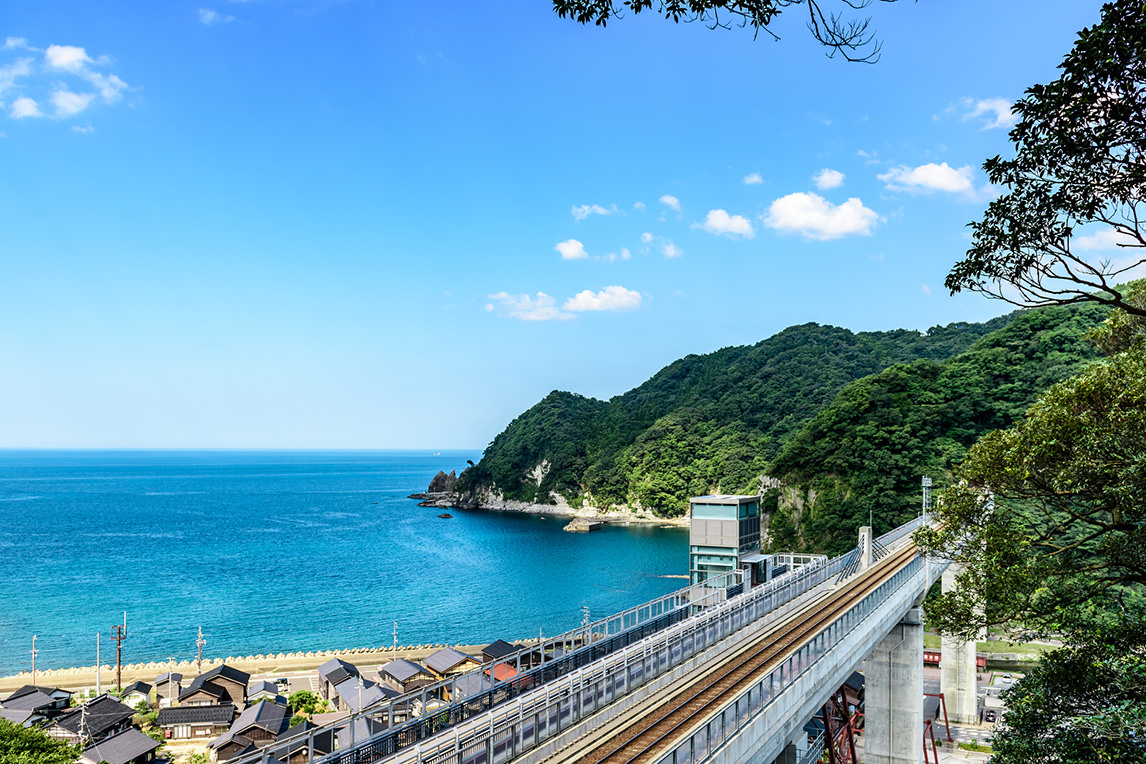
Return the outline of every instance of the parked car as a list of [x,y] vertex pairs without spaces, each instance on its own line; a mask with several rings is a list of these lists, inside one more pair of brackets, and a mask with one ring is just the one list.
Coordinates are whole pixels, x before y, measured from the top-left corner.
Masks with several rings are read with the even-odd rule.
[[992,709],[989,709],[984,711],[984,720],[988,723],[992,723],[996,721],[996,711]]

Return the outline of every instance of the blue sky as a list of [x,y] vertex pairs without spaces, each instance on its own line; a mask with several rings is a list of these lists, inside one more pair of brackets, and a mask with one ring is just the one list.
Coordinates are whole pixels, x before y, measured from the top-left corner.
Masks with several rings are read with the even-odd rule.
[[884,50],[876,66],[827,59],[791,9],[774,26],[782,39],[666,22],[648,13],[594,29],[556,18],[547,0],[483,2],[220,0],[208,3],[19,3],[6,8],[0,53],[0,264],[4,294],[0,306],[0,447],[481,448],[513,418],[555,388],[607,399],[635,386],[677,357],[760,340],[790,325],[813,321],[859,330],[914,329],[999,316],[1007,306],[942,289],[943,276],[967,247],[967,227],[993,193],[980,168],[983,159],[1008,151],[1009,104],[1032,83],[1049,81],[1080,28],[1098,21],[1099,2],[1065,0],[1037,4],[973,0],[878,3],[869,9]]

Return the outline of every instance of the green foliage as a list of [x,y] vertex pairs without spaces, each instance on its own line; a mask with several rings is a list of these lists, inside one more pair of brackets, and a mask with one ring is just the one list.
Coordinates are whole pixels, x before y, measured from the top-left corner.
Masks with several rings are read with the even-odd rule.
[[304,714],[296,713],[290,718],[289,723],[289,727],[292,728],[297,726],[308,719]]
[[[1103,6],[1101,24],[1081,31],[1075,45],[1060,65],[1061,77],[1046,85],[1035,85],[1012,107],[1020,121],[1010,134],[1016,153],[1010,160],[996,156],[983,165],[992,183],[1007,190],[990,204],[982,219],[972,224],[972,245],[964,259],[955,265],[944,283],[954,293],[968,288],[1022,306],[1096,301],[1122,308],[1129,313],[1146,316],[1146,306],[1132,302],[1115,284],[1132,268],[1145,262],[1146,233],[1143,187],[1146,182],[1146,144],[1143,118],[1146,108],[1146,5],[1140,0],[1118,0]],[[1113,234],[1121,247],[1116,258],[1099,260],[1079,255],[1074,235],[1084,225],[1083,232]]]
[[1096,305],[1050,307],[1021,313],[1007,326],[981,339],[969,351],[945,361],[920,360],[909,364],[898,364],[849,385],[790,439],[767,471],[808,498],[798,522],[800,537],[794,537],[792,515],[775,516],[769,529],[773,548],[797,549],[838,554],[855,545],[855,529],[872,519],[878,535],[916,516],[921,505],[920,475],[929,475],[938,481],[948,475],[980,435],[1018,419],[1039,393],[1097,356],[1083,337],[1106,314],[1106,308]]
[[969,565],[955,590],[937,598],[929,612],[943,631],[970,633],[981,623],[999,623],[1014,619],[1045,628],[1061,627],[1066,616],[1074,619],[1139,602],[1146,582],[1146,350],[1140,345],[1087,368],[1080,374],[1049,389],[1014,427],[986,435],[970,451],[958,474],[966,481],[945,491],[935,513],[943,528],[919,534],[918,541],[924,549]]
[[151,711],[151,706],[147,700],[140,700],[134,707],[136,714],[143,716],[149,714]]
[[0,764],[71,764],[77,760],[81,752],[80,748],[49,737],[38,729],[27,728],[0,718]]
[[[961,323],[932,328],[926,335],[907,330],[855,334],[844,329],[808,324],[790,328],[753,346],[730,347],[705,355],[690,355],[669,365],[637,388],[605,402],[556,391],[516,419],[491,442],[479,464],[462,473],[456,490],[460,493],[493,487],[509,499],[548,503],[552,491],[570,498],[585,497],[598,506],[639,503],[661,515],[676,515],[685,510],[689,496],[712,492],[759,491],[759,477],[786,440],[848,383],[898,362],[926,359],[940,361],[965,350],[982,337],[1009,324],[1011,315],[982,324]],[[536,468],[544,462],[549,467],[538,484]]]
[[313,714],[321,700],[314,692],[306,690],[301,690],[290,694],[288,698],[288,708],[295,713],[304,712],[308,714]]
[[1093,762],[1146,762],[1146,619],[1123,616],[1114,623],[1071,634],[1067,646],[1043,655],[1036,667],[1002,695],[1008,707],[1002,717],[1002,731],[994,739],[995,764],[1089,764]]

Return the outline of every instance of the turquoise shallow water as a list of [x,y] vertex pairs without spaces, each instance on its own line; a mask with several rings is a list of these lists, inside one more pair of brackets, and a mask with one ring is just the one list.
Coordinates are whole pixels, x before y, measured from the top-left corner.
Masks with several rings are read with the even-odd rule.
[[30,669],[32,635],[36,633],[39,669],[95,664],[96,632],[101,632],[101,662],[115,662],[110,630],[127,612],[129,637],[123,644],[125,663],[194,658],[197,628],[202,625],[210,657],[390,645],[397,620],[399,643],[479,643],[561,631],[580,623],[582,605],[596,618],[678,588],[686,582],[663,575],[688,573],[686,530],[614,526],[589,534],[564,533],[562,520],[511,513],[451,510],[452,520],[437,519],[440,510],[420,508],[406,495],[424,488],[439,469],[460,471],[478,452],[173,452],[169,451],[69,452],[0,451],[0,676]]

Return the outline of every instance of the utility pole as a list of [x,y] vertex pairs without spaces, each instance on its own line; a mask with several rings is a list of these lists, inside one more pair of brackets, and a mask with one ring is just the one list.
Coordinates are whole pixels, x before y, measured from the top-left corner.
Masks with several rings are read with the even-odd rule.
[[31,652],[32,658],[32,684],[35,685],[37,676],[36,667],[36,657],[37,653],[36,644],[37,635],[33,635],[32,642],[32,648]]
[[198,629],[198,638],[196,643],[198,648],[197,665],[197,673],[202,674],[201,668],[202,662],[202,652],[203,648],[206,643],[203,637],[201,625]]
[[96,692],[97,696],[102,694],[101,685],[100,644],[100,632],[97,632],[96,659]]
[[127,638],[125,625],[118,624],[112,627],[112,639],[117,642],[116,685],[118,690],[122,689],[121,677],[122,661],[122,642]]
[[393,628],[393,642],[394,658],[397,659],[397,623],[398,622],[394,621]]

